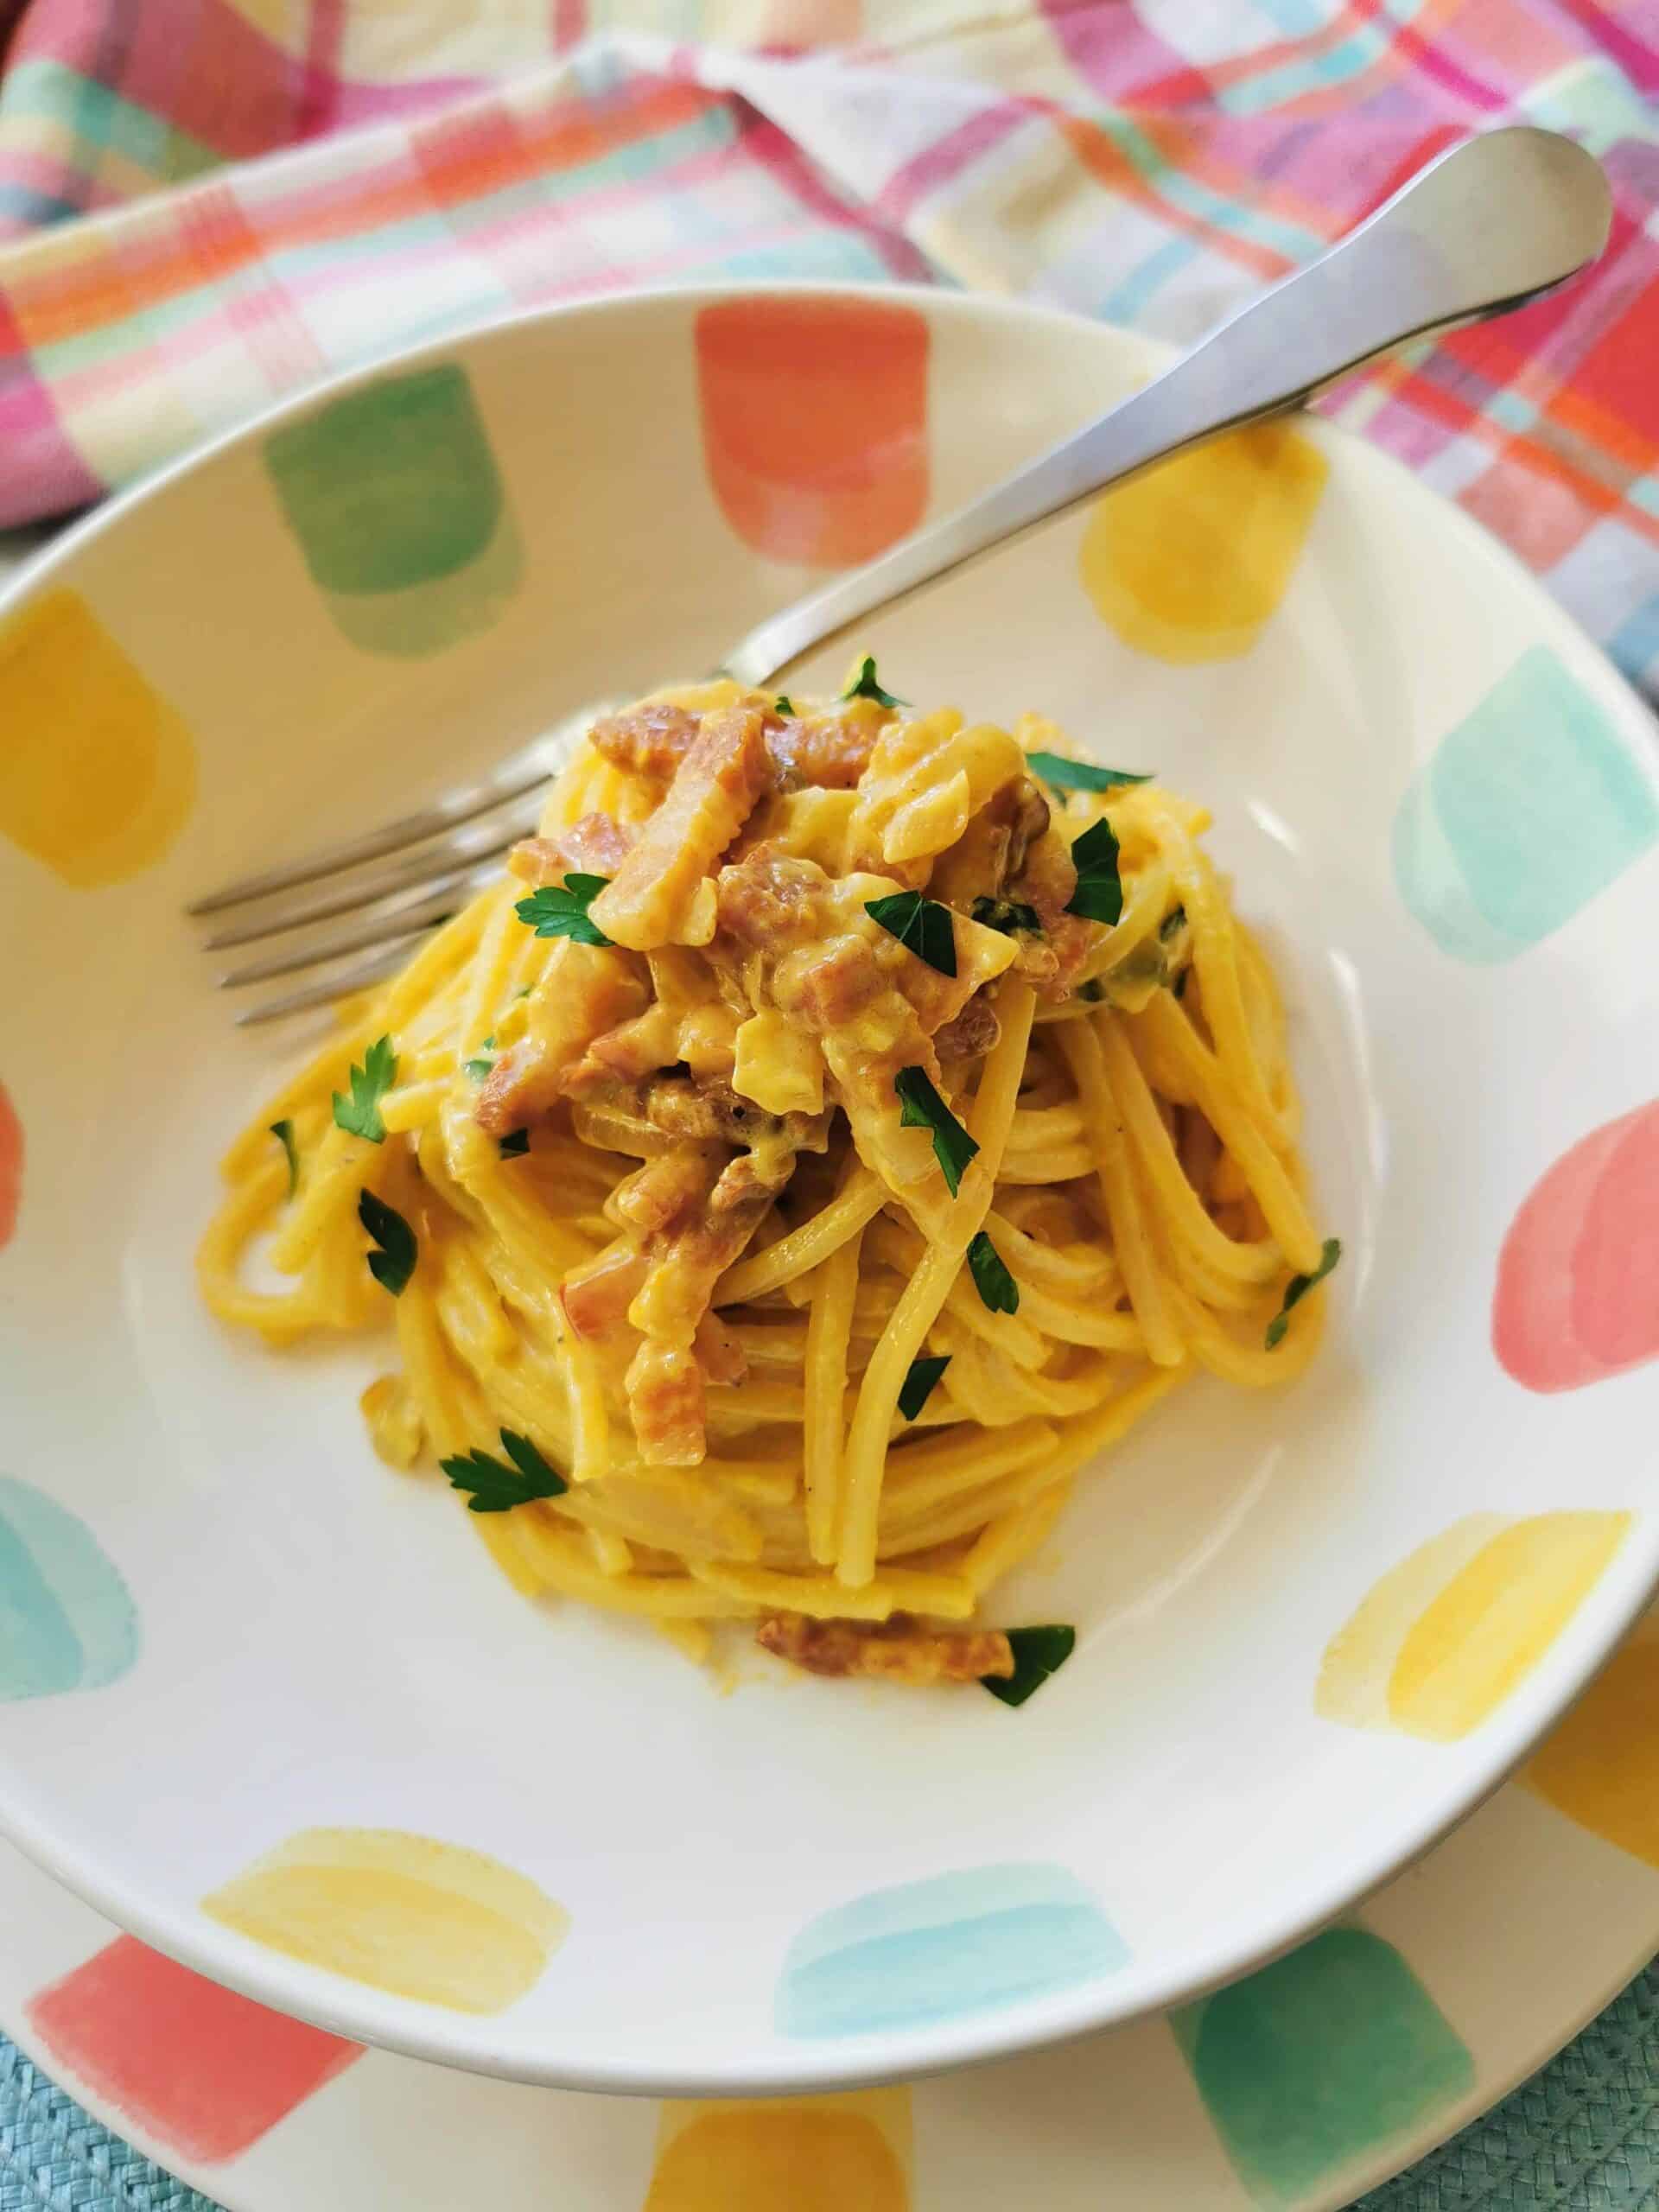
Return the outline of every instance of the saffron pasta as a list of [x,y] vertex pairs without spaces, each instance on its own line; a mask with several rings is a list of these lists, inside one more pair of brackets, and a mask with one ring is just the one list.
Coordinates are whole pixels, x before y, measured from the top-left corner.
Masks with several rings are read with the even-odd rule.
[[[1155,782],[1097,769],[1037,715],[1008,730],[893,702],[868,663],[840,700],[778,701],[726,681],[666,691],[597,723],[550,794],[538,834],[386,984],[344,1005],[334,1038],[238,1135],[223,1163],[227,1191],[198,1255],[201,1293],[220,1318],[283,1347],[313,1333],[396,1327],[397,1359],[362,1399],[375,1448],[401,1470],[442,1463],[514,1586],[645,1617],[699,1656],[721,1624],[745,1624],[767,1649],[810,1669],[921,1683],[1008,1676],[1014,1649],[982,1617],[997,1584],[1053,1526],[1074,1477],[1199,1367],[1249,1389],[1287,1381],[1313,1356],[1334,1246],[1316,1228],[1299,1147],[1300,1111],[1274,976],[1203,848],[1204,810]],[[254,1246],[282,1279],[275,1292],[248,1281]]]

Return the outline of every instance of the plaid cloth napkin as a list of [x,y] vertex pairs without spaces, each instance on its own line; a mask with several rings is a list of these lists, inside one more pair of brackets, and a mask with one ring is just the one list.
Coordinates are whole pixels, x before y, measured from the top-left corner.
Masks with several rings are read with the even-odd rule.
[[1020,293],[1185,340],[1344,231],[1433,153],[1470,131],[1521,118],[1573,132],[1604,161],[1618,198],[1613,240],[1598,270],[1560,297],[1351,382],[1322,403],[1502,535],[1642,685],[1659,680],[1659,0],[0,0],[0,526],[74,508],[308,380],[480,316],[579,294],[698,276],[914,279]]

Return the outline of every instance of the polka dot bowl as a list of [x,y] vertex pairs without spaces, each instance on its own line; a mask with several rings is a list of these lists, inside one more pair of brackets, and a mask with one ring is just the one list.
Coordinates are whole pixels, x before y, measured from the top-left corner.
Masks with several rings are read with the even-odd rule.
[[[180,909],[213,883],[368,823],[494,758],[578,704],[704,670],[760,614],[954,504],[1077,425],[1156,364],[1125,336],[1044,312],[939,295],[786,289],[661,294],[512,321],[325,387],[112,504],[51,548],[0,601],[0,1818],[28,1852],[149,1945],[334,2035],[532,2080],[694,2097],[903,2077],[1192,1999],[1341,1915],[1485,1795],[1591,1677],[1659,1576],[1645,1440],[1659,1408],[1659,980],[1650,956],[1659,814],[1650,728],[1611,670],[1502,551],[1384,459],[1316,423],[1270,428],[1173,467],[870,625],[866,640],[904,694],[1001,719],[1038,707],[1114,764],[1154,771],[1214,806],[1214,846],[1286,978],[1321,1208],[1345,1243],[1325,1353],[1302,1382],[1257,1399],[1203,1381],[1135,1433],[999,1605],[1005,1618],[1075,1621],[1077,1656],[1029,1704],[789,1680],[760,1662],[732,1695],[631,1625],[519,1599],[499,1578],[443,1484],[393,1477],[370,1455],[353,1402],[381,1359],[374,1344],[276,1357],[226,1337],[197,1306],[190,1262],[223,1144],[304,1040],[232,1029]],[[1191,2014],[1211,2055],[1231,2013]],[[308,2081],[334,2047],[294,2045]]]

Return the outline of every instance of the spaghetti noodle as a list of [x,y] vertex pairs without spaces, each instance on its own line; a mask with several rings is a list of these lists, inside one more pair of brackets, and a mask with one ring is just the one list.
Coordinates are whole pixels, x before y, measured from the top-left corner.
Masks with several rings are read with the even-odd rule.
[[[721,683],[667,692],[598,724],[550,793],[540,833],[385,986],[346,1005],[335,1038],[234,1141],[198,1269],[210,1307],[276,1344],[395,1319],[399,1363],[362,1400],[376,1448],[400,1469],[439,1457],[514,1585],[649,1618],[696,1653],[719,1622],[750,1622],[766,1648],[813,1669],[927,1681],[1009,1673],[1007,1639],[977,1622],[988,1592],[1052,1527],[1073,1476],[1198,1366],[1249,1388],[1288,1379],[1315,1351],[1322,1300],[1305,1294],[1335,1256],[1313,1225],[1297,1146],[1300,1113],[1273,976],[1198,842],[1208,817],[1157,784],[1093,768],[1036,716],[1007,731],[888,702],[869,665],[846,698],[799,708]],[[257,1239],[290,1288],[250,1287],[243,1264]]]

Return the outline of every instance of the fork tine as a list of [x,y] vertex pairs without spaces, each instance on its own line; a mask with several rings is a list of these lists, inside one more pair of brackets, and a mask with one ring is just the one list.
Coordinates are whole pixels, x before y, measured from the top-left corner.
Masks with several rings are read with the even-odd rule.
[[186,911],[197,917],[299,887],[436,836],[536,790],[564,766],[571,746],[601,709],[588,708],[561,722],[474,783],[443,792],[424,810],[389,822],[365,834],[315,851],[285,865],[238,880],[191,903]]
[[260,918],[215,933],[203,940],[203,950],[213,951],[227,950],[287,931],[301,928],[362,908],[397,893],[423,887],[435,893],[462,871],[462,864],[495,857],[533,828],[540,812],[539,798],[533,794],[531,801],[476,827],[459,830],[438,846],[347,883],[341,889],[280,906]]
[[399,818],[359,837],[317,850],[302,861],[241,880],[189,905],[187,911],[194,916],[206,915],[314,881],[404,848],[537,788],[547,780],[546,772],[537,768],[454,791],[422,813]]
[[380,912],[365,914],[353,928],[320,942],[301,944],[216,976],[217,988],[232,988],[272,979],[372,948],[391,938],[402,938],[448,918],[466,898],[494,879],[498,871],[486,866],[454,875],[437,885],[384,902]]
[[235,1027],[255,1027],[324,1005],[383,980],[396,973],[423,932],[418,931],[378,950],[361,962],[274,999],[239,1010],[233,1018]]

